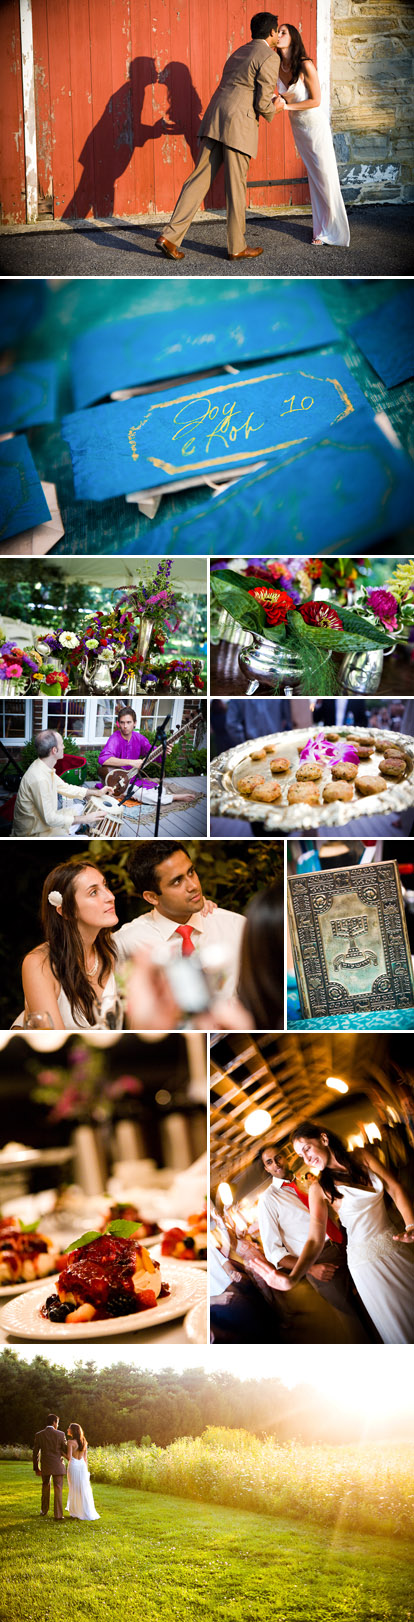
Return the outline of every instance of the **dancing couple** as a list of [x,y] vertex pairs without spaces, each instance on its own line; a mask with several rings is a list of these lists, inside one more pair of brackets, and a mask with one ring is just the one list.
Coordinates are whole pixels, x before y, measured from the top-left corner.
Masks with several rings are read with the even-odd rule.
[[[305,1119],[293,1133],[293,1147],[312,1175],[307,1195],[287,1174],[284,1152],[276,1146],[262,1151],[263,1166],[273,1180],[259,1199],[259,1223],[265,1257],[254,1261],[256,1276],[276,1291],[289,1292],[306,1278],[342,1313],[349,1314],[349,1293],[344,1288],[344,1264],[354,1284],[353,1312],[363,1306],[369,1338],[378,1338],[385,1343],[414,1343],[414,1205],[398,1178],[389,1172],[369,1148],[349,1150],[332,1130]],[[383,1196],[388,1195],[403,1221],[403,1230],[393,1230]],[[337,1254],[344,1246],[346,1237],[346,1259]],[[369,1335],[369,1325],[373,1326],[377,1336]],[[333,1211],[340,1224],[330,1219]],[[251,1264],[251,1245],[246,1250]]]
[[349,246],[350,233],[340,188],[336,161],[329,121],[321,105],[321,92],[317,71],[304,46],[299,31],[290,23],[279,26],[276,14],[264,10],[251,18],[252,40],[238,48],[227,60],[220,83],[209,104],[199,130],[200,156],[194,172],[184,184],[168,227],[156,240],[156,245],[170,260],[184,259],[181,243],[196,213],[220,169],[224,165],[227,220],[227,247],[229,260],[251,259],[261,255],[262,248],[245,245],[246,184],[250,159],[257,157],[259,116],[271,123],[276,114],[290,116],[296,146],[308,174],[313,224],[313,245]]
[[35,1474],[42,1478],[41,1516],[46,1519],[50,1504],[50,1486],[52,1478],[54,1493],[54,1522],[63,1522],[63,1482],[65,1478],[65,1459],[68,1458],[67,1479],[69,1491],[66,1512],[72,1519],[83,1521],[93,1521],[101,1519],[95,1508],[87,1461],[87,1443],[82,1427],[77,1423],[71,1422],[66,1436],[59,1428],[59,1415],[49,1414],[44,1428],[36,1433],[33,1446],[33,1467]]

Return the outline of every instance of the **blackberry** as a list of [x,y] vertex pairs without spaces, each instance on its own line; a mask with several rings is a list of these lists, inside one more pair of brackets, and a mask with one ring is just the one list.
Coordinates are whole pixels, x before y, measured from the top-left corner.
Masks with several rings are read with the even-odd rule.
[[67,1302],[62,1302],[57,1294],[48,1297],[46,1303],[47,1314],[50,1321],[59,1323],[60,1322],[64,1323],[72,1308],[71,1304]]

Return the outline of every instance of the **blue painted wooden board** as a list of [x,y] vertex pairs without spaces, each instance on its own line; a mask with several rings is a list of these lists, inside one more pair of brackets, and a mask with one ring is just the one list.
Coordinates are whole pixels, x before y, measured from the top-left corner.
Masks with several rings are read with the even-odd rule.
[[191,281],[185,308],[156,315],[146,311],[132,319],[93,328],[78,338],[71,351],[71,373],[75,407],[79,409],[103,399],[116,390],[193,374],[204,369],[306,351],[337,342],[340,334],[323,301],[317,287],[299,282],[292,284],[266,279],[262,282],[247,283],[245,288],[219,285],[213,302],[211,284],[207,284],[204,310],[197,292],[197,301],[192,302]]
[[372,545],[386,539],[388,543],[412,522],[414,503],[414,467],[404,451],[395,448],[378,427],[368,404],[324,434],[283,454],[277,467],[272,459],[262,471],[246,476],[225,493],[206,499],[201,506],[177,519],[153,526],[152,535],[145,537],[153,555],[202,554],[222,555],[224,543],[227,555],[236,555],[240,552],[295,555],[344,552],[362,554]]
[[36,468],[25,435],[20,435],[0,443],[0,543],[5,540],[50,519],[51,515],[42,488]]
[[304,444],[326,427],[344,420],[364,403],[364,397],[341,356],[315,353],[247,368],[237,378],[218,376],[206,382],[179,384],[175,389],[81,411],[63,419],[62,434],[69,443],[73,464],[76,498],[97,500],[199,477],[244,466],[261,458],[284,456],[287,448]]
[[16,367],[13,371],[0,376],[0,432],[15,431],[26,427],[54,422],[56,416],[58,371],[55,361],[31,361]]
[[40,322],[45,312],[47,301],[51,296],[47,283],[40,278],[33,280],[8,280],[3,278],[1,285],[0,316],[0,350],[7,350],[27,337]]
[[366,358],[387,387],[392,387],[414,377],[414,287],[407,283],[404,288],[381,306],[351,326],[350,333]]

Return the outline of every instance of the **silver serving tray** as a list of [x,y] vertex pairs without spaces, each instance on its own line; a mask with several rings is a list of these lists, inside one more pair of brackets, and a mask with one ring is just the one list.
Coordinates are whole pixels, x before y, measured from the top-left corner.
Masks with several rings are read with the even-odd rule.
[[[264,822],[268,831],[291,832],[300,829],[307,832],[324,825],[342,827],[355,818],[397,813],[414,805],[414,738],[375,728],[342,727],[316,726],[272,734],[243,743],[222,754],[211,763],[210,780],[210,814],[243,819],[251,823]],[[309,740],[318,734],[336,731],[341,738],[350,737],[362,743],[374,735],[378,744],[399,743],[413,764],[407,768],[408,775],[399,783],[384,780],[384,792],[361,797],[355,789],[351,801],[334,801],[313,806],[301,801],[291,805],[287,801],[287,789],[294,782],[301,752]],[[282,790],[282,800],[270,805],[238,793],[238,783],[245,770],[263,772],[266,781],[274,781],[270,769],[270,755],[265,761],[251,761],[251,752],[272,744],[275,751],[291,761],[291,771],[277,778]],[[370,760],[361,762],[360,769],[364,776],[378,775],[380,753],[377,748]],[[326,783],[331,781],[330,767],[326,766],[317,785],[321,794]]]

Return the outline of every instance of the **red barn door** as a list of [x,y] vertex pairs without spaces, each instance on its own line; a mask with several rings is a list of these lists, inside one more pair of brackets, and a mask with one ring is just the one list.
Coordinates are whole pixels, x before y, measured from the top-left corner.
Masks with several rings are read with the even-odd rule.
[[[244,0],[180,0],[179,8],[175,0],[32,0],[34,71],[40,211],[67,218],[104,217],[169,212],[197,157],[197,136],[202,112],[218,84],[227,55],[250,38],[249,20],[255,5]],[[5,156],[2,189],[3,218],[24,219],[24,152],[21,79],[19,0],[4,0],[0,7],[0,38],[2,65],[2,114]],[[251,201],[264,204],[308,201],[308,186],[296,183],[304,177],[287,115],[278,114],[269,127],[261,120],[258,156],[249,171]],[[297,25],[314,60],[316,55],[316,0],[290,0],[287,19]],[[220,178],[206,204],[224,205],[223,183]]]

